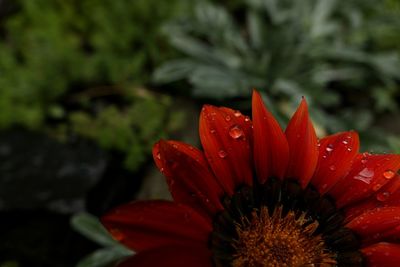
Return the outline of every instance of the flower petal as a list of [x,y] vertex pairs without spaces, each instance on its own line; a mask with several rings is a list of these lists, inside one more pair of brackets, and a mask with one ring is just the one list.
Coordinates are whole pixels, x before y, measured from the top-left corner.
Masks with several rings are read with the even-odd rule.
[[342,178],[348,173],[351,167],[353,160],[358,153],[359,147],[359,138],[357,132],[351,131],[328,136],[320,140],[320,144],[318,164],[311,182],[317,189],[320,193],[322,195],[328,191]]
[[186,204],[206,215],[211,219],[213,214],[223,209],[220,199],[223,195],[223,190],[216,180],[202,152],[192,146],[176,141],[165,141],[161,140],[153,147],[153,156],[157,166],[165,174],[170,191],[173,197],[176,202]]
[[366,256],[367,266],[372,267],[391,267],[398,266],[400,259],[400,245],[396,244],[381,242],[362,249],[361,250],[364,255]]
[[269,177],[277,177],[283,179],[288,165],[289,155],[289,147],[285,136],[279,124],[270,112],[266,108],[259,93],[253,90],[252,107],[253,130],[254,142],[254,157],[256,172],[260,183],[264,183]]
[[304,97],[300,105],[287,126],[285,133],[288,141],[290,154],[288,169],[286,177],[298,179],[302,187],[305,188],[312,177],[316,167],[318,159],[318,146],[317,137],[313,126],[309,116],[307,104]]
[[392,179],[378,191],[374,193],[374,195],[361,201],[356,203],[353,205],[346,208],[345,213],[345,221],[347,222],[353,219],[357,216],[367,211],[378,207],[393,206],[400,206],[400,175],[396,174],[396,176]]
[[381,155],[372,155],[365,153],[357,156],[348,175],[343,179],[337,183],[329,193],[332,196],[336,199],[336,205],[340,208],[370,196],[375,192],[376,192],[392,179],[400,166],[400,155],[389,154]]
[[152,267],[156,266],[169,267],[184,267],[188,266],[199,267],[211,267],[213,266],[210,253],[205,245],[200,247],[186,246],[172,246],[162,247],[140,253],[129,258],[116,266],[120,267]]
[[205,151],[205,154],[213,171],[220,183],[224,188],[225,192],[232,196],[237,186],[245,184],[250,186],[252,182],[251,145],[252,135],[251,122],[249,118],[244,116],[240,113],[227,108],[219,108],[207,105],[203,107],[200,117],[200,123],[199,127],[201,143]]
[[392,230],[400,225],[400,207],[384,207],[380,208],[377,208],[363,213],[346,224],[346,226],[354,231],[363,239],[364,243],[366,242],[370,243],[372,239],[374,242],[381,241],[383,237],[381,233]]
[[138,252],[163,246],[173,245],[206,244],[212,228],[211,224],[207,221],[199,214],[189,207],[181,204],[177,204],[173,202],[158,200],[160,201],[146,201],[129,203],[116,208],[102,218],[102,223],[117,240],[128,247]]

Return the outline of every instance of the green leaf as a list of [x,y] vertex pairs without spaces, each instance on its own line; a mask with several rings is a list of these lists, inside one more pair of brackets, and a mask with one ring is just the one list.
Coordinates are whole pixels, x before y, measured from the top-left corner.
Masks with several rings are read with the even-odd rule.
[[196,67],[196,66],[193,61],[189,60],[182,59],[179,59],[175,60],[171,60],[157,68],[153,74],[153,80],[158,83],[166,83],[176,81],[184,78],[188,76],[193,72]]
[[133,252],[126,249],[127,248],[119,247],[112,247],[110,248],[100,249],[87,256],[79,262],[76,266],[77,267],[102,267],[106,266],[133,254]]
[[98,218],[90,214],[86,213],[79,213],[74,215],[71,219],[71,225],[75,230],[83,235],[89,239],[95,242],[104,246],[115,246],[120,244],[112,238],[108,232],[100,222]]

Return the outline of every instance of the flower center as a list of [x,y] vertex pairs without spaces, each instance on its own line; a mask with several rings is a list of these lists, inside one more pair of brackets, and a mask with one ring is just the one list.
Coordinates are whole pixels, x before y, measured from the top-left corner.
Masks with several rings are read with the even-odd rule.
[[233,257],[232,266],[237,267],[269,266],[273,267],[278,266],[315,266],[315,264],[325,264],[322,266],[332,266],[336,264],[333,255],[326,251],[323,239],[320,235],[314,235],[315,230],[318,228],[318,221],[311,221],[306,218],[306,212],[297,217],[294,211],[288,212],[283,218],[282,213],[282,207],[277,208],[270,216],[267,207],[263,206],[259,212],[255,210],[251,213],[251,218],[244,217],[241,222],[236,225],[236,229],[238,237],[234,242],[233,247],[237,250]]
[[209,245],[213,255],[213,259],[215,267],[271,267],[280,266],[284,267],[341,266],[364,267],[366,263],[360,251],[360,242],[358,236],[344,225],[344,217],[341,210],[337,209],[333,199],[328,196],[321,196],[311,185],[303,189],[296,180],[292,179],[281,180],[270,177],[265,184],[259,184],[255,179],[253,187],[242,186],[231,196],[225,196],[222,200],[224,210],[217,214],[213,221],[213,230],[210,236]]

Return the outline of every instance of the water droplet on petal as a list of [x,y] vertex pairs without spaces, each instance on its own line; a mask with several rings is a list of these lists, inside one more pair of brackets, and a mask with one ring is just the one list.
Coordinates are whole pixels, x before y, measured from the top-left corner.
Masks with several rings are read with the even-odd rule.
[[247,115],[245,118],[246,123],[247,122],[251,120],[250,119]]
[[242,115],[240,111],[239,112],[238,110],[234,112],[234,116],[236,117],[240,117]]
[[210,132],[212,134],[213,134],[217,131],[215,129],[211,129]]
[[378,183],[379,184],[374,185],[372,189],[374,191],[378,191],[382,186],[382,185]]
[[350,148],[349,146],[347,149],[348,152],[351,152],[352,150],[351,146]]
[[336,166],[335,165],[331,165],[330,167],[329,165],[329,169],[332,171],[335,171],[336,170]]
[[376,197],[377,200],[383,202],[387,200],[389,198],[390,194],[389,192],[381,192],[377,194]]
[[156,155],[156,158],[159,160],[161,160],[161,155],[159,151]]
[[331,144],[327,145],[326,150],[328,152],[332,152],[333,150],[333,146],[334,145]]
[[179,147],[175,144],[173,144],[173,148],[177,149]]
[[241,127],[237,125],[235,125],[231,127],[229,131],[229,135],[234,139],[237,139],[243,136],[244,134],[244,133]]
[[374,175],[374,171],[373,170],[368,168],[365,168],[359,172],[360,173],[353,178],[361,181],[367,184],[370,184],[372,179]]
[[226,121],[230,121],[231,119],[231,118],[228,114],[225,118]]
[[346,145],[350,142],[346,140],[343,140],[342,143]]
[[218,152],[218,156],[221,158],[225,158],[227,156],[227,152],[223,150],[221,150]]
[[391,170],[387,170],[384,172],[383,173],[384,178],[389,180],[393,178],[395,176],[395,172]]

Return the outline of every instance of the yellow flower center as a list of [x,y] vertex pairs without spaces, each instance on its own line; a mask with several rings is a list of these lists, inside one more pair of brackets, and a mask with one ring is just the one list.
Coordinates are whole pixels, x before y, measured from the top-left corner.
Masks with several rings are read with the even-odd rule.
[[324,242],[321,236],[314,234],[318,226],[318,221],[310,221],[304,212],[297,216],[294,211],[289,211],[283,218],[282,213],[282,207],[276,208],[272,215],[269,215],[268,208],[264,206],[260,211],[253,210],[250,218],[243,217],[241,223],[237,223],[236,228],[238,239],[234,240],[233,246],[237,252],[233,255],[232,267],[277,267],[334,266],[336,265],[335,255],[326,250]]

